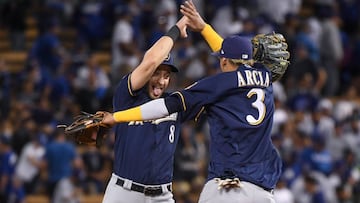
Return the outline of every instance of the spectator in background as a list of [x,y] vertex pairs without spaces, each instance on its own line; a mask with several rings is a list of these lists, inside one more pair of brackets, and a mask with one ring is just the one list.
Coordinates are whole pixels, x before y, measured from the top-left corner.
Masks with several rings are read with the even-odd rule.
[[320,39],[320,54],[322,65],[325,69],[327,74],[327,78],[323,93],[326,96],[334,96],[338,94],[339,86],[340,88],[339,67],[340,63],[343,57],[343,47],[340,34],[340,21],[339,17],[336,13],[335,9],[333,5],[319,5],[318,8],[319,8],[318,12],[319,14],[322,32]]
[[216,70],[215,59],[214,61],[212,57],[209,57],[209,56],[206,43],[198,43],[195,48],[191,40],[184,40],[186,50],[184,50],[184,55],[182,59],[182,60],[186,63],[181,66],[186,68],[185,72],[186,80],[179,81],[178,83],[181,87],[185,87],[200,79],[205,77],[209,75],[215,74]]
[[10,190],[8,200],[6,203],[26,203],[25,197],[26,197],[25,189],[23,188],[22,181],[15,176],[14,178],[13,176],[12,186]]
[[295,203],[295,200],[293,195],[287,186],[286,183],[285,179],[281,178],[280,179],[277,184],[274,193],[274,198],[276,203]]
[[309,171],[308,171],[298,178],[294,184],[293,186],[292,184],[291,190],[294,196],[297,203],[328,203],[325,198],[324,192],[318,180],[317,181],[317,176]]
[[354,111],[359,107],[359,105],[356,101],[356,100],[359,96],[357,92],[356,87],[352,85],[347,86],[349,87],[344,88],[344,89],[338,98],[335,105],[334,104],[333,115],[334,119],[339,122],[343,122],[344,121],[352,116]]
[[82,166],[81,161],[78,156],[74,145],[66,140],[65,134],[62,129],[57,129],[54,134],[54,140],[46,146],[45,155],[43,161],[43,166],[47,171],[48,175],[47,182],[48,180],[47,189],[47,193],[52,203],[54,199],[54,192],[57,185],[62,179],[67,178],[71,176],[75,168],[77,169]]
[[81,154],[82,160],[84,164],[84,169],[86,172],[83,185],[85,195],[86,194],[99,194],[103,192],[105,187],[104,186],[104,182],[103,180],[105,179],[104,172],[106,173],[107,161],[108,161],[106,157],[100,150],[95,147],[90,146],[85,148],[83,153]]
[[357,158],[353,152],[349,149],[344,149],[342,159],[336,162],[336,166],[335,171],[338,176],[339,176],[340,182],[339,186],[340,185],[346,186],[355,189],[351,192],[355,194],[359,183],[360,176],[360,172],[358,168],[358,165]]
[[13,151],[11,145],[11,137],[1,134],[0,135],[0,202],[7,202],[11,189],[13,186],[12,184],[16,161],[17,161],[17,157],[15,153]]
[[175,164],[177,169],[178,170],[174,172],[175,176],[174,178],[187,181],[190,182],[195,179],[199,173],[200,166],[197,157],[198,150],[196,144],[193,139],[194,135],[193,128],[188,125],[183,125],[179,142],[176,152],[175,157]]
[[57,109],[61,108],[61,101],[71,99],[75,96],[73,96],[71,83],[73,79],[74,75],[73,71],[77,70],[79,68],[76,66],[71,66],[71,65],[70,61],[65,61],[67,62],[63,63],[59,69],[58,74],[54,77],[50,83],[46,85],[44,95],[45,93],[44,97],[47,97],[51,105],[52,109]]
[[[308,20],[306,19],[304,20],[302,20],[298,28],[298,30],[296,36],[296,42],[297,46],[301,46],[306,49],[307,55],[306,53],[306,58],[307,58],[313,62],[313,63],[318,64],[320,60],[320,56],[318,46],[315,41],[311,38],[311,28]],[[303,57],[297,55],[298,58],[302,59]]]
[[29,56],[29,61],[35,61],[39,64],[43,78],[50,80],[57,74],[58,69],[63,62],[63,60],[67,60],[66,50],[62,47],[61,42],[58,36],[60,30],[60,26],[59,22],[55,19],[49,19],[46,23],[46,31],[39,36],[34,43],[30,51]]
[[345,120],[347,121],[346,123],[348,124],[346,129],[344,132],[344,139],[346,143],[348,148],[358,157],[360,158],[360,148],[359,150],[360,142],[360,116],[358,110],[354,110],[352,115]]
[[[11,111],[12,116],[8,118],[5,122],[10,122],[12,127],[14,131],[12,135],[12,147],[15,153],[19,156],[20,156],[22,150],[26,143],[29,142],[31,137],[35,134],[38,129],[33,119],[31,119],[31,114],[29,109],[25,107],[17,107],[20,109],[16,109],[12,108],[12,113]],[[22,106],[21,104],[18,106]]]
[[344,126],[343,122],[336,122],[335,125],[333,133],[328,136],[328,139],[326,143],[327,145],[326,147],[327,149],[330,153],[335,163],[339,161],[342,161],[343,157],[343,152],[347,147],[346,142],[344,138]]
[[36,104],[30,108],[32,117],[38,126],[39,125],[43,125],[52,123],[54,120],[54,110],[51,103],[45,93],[44,95],[40,96],[39,100],[37,100]]
[[81,188],[78,186],[80,186],[80,182],[81,176],[74,172],[68,177],[62,178],[58,183],[54,191],[54,197],[52,202],[55,203],[79,203],[81,198],[82,192]]
[[22,105],[27,108],[34,107],[40,96],[40,92],[36,89],[35,83],[29,78],[26,79],[26,80],[19,84],[21,85],[21,86],[19,94],[17,94],[17,98],[16,99],[18,104]]
[[247,18],[243,20],[243,29],[237,34],[240,36],[248,37],[251,38],[256,35],[257,32],[258,34],[258,28],[256,22],[255,24],[255,19],[251,18]]
[[333,103],[331,100],[327,99],[321,99],[318,103],[318,104],[314,112],[315,117],[313,117],[314,123],[314,125],[318,128],[314,130],[317,130],[322,134],[328,139],[329,138],[334,134],[335,128],[335,121],[333,117],[332,116]]
[[[355,28],[356,30],[354,41],[350,41],[349,40],[348,45],[350,48],[344,57],[344,66],[343,73],[344,81],[343,81],[345,84],[352,85],[356,87],[357,92],[360,92],[360,68],[359,70],[360,64],[360,60],[358,60],[360,57],[360,38],[357,36],[360,36],[360,24],[357,25],[359,26],[353,26],[357,24],[353,24],[351,27]],[[357,12],[357,16],[360,12]],[[345,24],[349,22],[344,22]]]
[[304,160],[303,164],[309,166],[309,169],[312,170],[319,172],[325,175],[330,175],[333,169],[333,160],[331,156],[329,151],[325,149],[326,139],[323,134],[313,134],[315,135],[311,135],[312,145],[312,146],[305,151],[303,160]]
[[115,8],[115,12],[117,19],[112,35],[112,77],[112,81],[117,81],[123,76],[127,73],[131,71],[133,67],[136,67],[140,61],[141,52],[137,47],[137,42],[136,44],[134,37],[133,39],[134,33],[134,29],[131,24],[132,20],[132,14],[130,10],[125,6],[120,6]]
[[147,40],[146,47],[149,48],[159,39],[167,32],[168,22],[168,18],[165,16],[158,16],[156,20],[156,22],[155,26],[153,26],[151,30]]
[[166,17],[167,21],[166,28],[164,29],[168,30],[170,29],[172,25],[173,25],[177,22],[178,18],[178,8],[176,4],[175,0],[155,0],[156,3],[154,7],[155,12],[155,16],[162,16]]
[[345,186],[339,186],[336,188],[336,192],[338,203],[353,203],[353,201],[351,199],[351,191],[349,191],[349,187]]
[[[85,112],[93,112],[98,109],[101,102],[104,98],[110,86],[110,80],[108,75],[102,67],[98,65],[98,60],[95,54],[91,54],[87,60],[85,65],[78,68],[77,74],[75,80],[74,78],[73,84],[76,96],[77,101]],[[94,99],[88,99],[92,97]]]
[[39,185],[39,177],[40,173],[41,161],[45,153],[45,148],[41,142],[41,138],[39,134],[32,134],[31,141],[26,144],[23,149],[19,158],[16,168],[15,174],[18,179],[24,187],[26,194],[31,194],[36,191]]
[[107,28],[104,13],[111,11],[104,11],[103,1],[97,0],[86,0],[84,1],[80,1],[75,10],[74,18],[78,34],[79,40],[84,40],[89,46],[92,50],[97,51],[100,47],[102,41],[106,35]]
[[[284,23],[286,14],[294,13],[298,13],[300,9],[302,2],[302,0],[291,0],[287,1],[279,0],[270,1],[264,0],[256,0],[257,4],[259,8],[258,9],[259,13],[264,14],[272,21],[278,24]],[[275,11],[277,12],[272,12]]]
[[50,10],[51,8],[52,14],[53,12],[60,21],[61,19],[62,25],[69,25],[71,22],[71,18],[75,9],[74,7],[78,2],[79,1],[63,0],[45,0],[45,4]]
[[311,57],[307,47],[302,41],[298,41],[294,50],[296,54],[293,55],[292,63],[290,65],[286,74],[286,78],[285,85],[287,93],[290,98],[297,94],[304,94],[305,91],[316,96],[320,95],[321,92],[324,87],[326,80],[326,73],[324,69]]
[[242,12],[242,17],[240,14],[240,8],[238,2],[239,1],[231,1],[231,3],[230,4],[226,4],[220,8],[217,8],[218,10],[215,14],[213,19],[212,19],[211,23],[218,32],[219,34],[220,35],[224,37],[242,32],[244,29],[244,23],[242,18],[248,18],[249,14],[247,10],[245,8]]
[[323,192],[319,186],[318,182],[315,177],[310,176],[312,175],[308,175],[304,177],[305,187],[305,192],[309,195],[309,199],[310,199],[309,203],[327,203]]

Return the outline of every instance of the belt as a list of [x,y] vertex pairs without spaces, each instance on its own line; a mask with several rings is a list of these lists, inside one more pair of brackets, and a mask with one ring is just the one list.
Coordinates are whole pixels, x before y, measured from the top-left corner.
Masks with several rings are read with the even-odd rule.
[[266,191],[272,194],[274,194],[274,189],[271,189],[260,186],[262,188]]
[[[164,193],[164,192],[161,186],[145,186],[134,183],[132,183],[130,189],[133,191],[139,192],[144,194],[147,196],[158,196]],[[124,186],[125,181],[119,178],[117,178],[116,184],[122,187]],[[168,191],[172,191],[171,185],[169,184],[165,187],[167,187]]]

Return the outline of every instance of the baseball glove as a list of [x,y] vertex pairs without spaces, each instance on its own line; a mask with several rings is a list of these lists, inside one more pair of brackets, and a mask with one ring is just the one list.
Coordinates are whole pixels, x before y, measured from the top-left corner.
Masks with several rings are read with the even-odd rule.
[[259,34],[252,38],[253,52],[253,59],[257,62],[264,64],[272,73],[272,81],[276,81],[280,79],[284,74],[290,62],[289,61],[290,54],[287,50],[288,46],[285,39],[282,34],[276,33],[272,33],[268,34]]
[[106,112],[97,112],[96,114],[92,114],[84,112],[81,114],[75,117],[75,121],[71,125],[67,126],[62,125],[57,127],[63,127],[65,128],[64,132],[67,137],[79,144],[94,146],[99,148],[102,144],[105,136],[108,132],[111,127],[102,123],[105,113]]

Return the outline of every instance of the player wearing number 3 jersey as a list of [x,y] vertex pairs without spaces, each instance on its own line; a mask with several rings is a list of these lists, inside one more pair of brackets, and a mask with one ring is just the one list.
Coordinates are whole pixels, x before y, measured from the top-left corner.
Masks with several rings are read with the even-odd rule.
[[199,202],[225,202],[270,203],[274,202],[272,191],[281,175],[281,160],[271,141],[270,133],[272,128],[274,108],[274,103],[271,72],[263,65],[252,61],[252,46],[250,39],[237,36],[232,36],[224,39],[220,51],[214,54],[219,58],[220,66],[223,72],[213,76],[200,80],[184,90],[174,93],[170,96],[162,99],[157,99],[137,107],[124,111],[120,111],[107,115],[105,121],[109,123],[116,122],[123,122],[129,120],[146,120],[158,118],[169,115],[175,112],[187,112],[194,108],[204,107],[209,122],[211,139],[210,146],[210,160],[208,168],[208,180],[200,196]]

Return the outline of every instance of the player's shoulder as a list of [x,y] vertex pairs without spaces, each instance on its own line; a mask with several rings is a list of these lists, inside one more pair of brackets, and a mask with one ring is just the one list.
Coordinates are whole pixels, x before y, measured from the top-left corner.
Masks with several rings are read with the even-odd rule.
[[117,87],[118,87],[124,84],[127,85],[129,81],[131,76],[130,77],[131,73],[125,75],[120,79],[121,80],[117,82]]
[[232,73],[228,72],[222,72],[214,75],[208,76],[199,80],[190,86],[211,86],[216,84],[220,84],[223,82],[221,81],[226,81],[230,74]]

